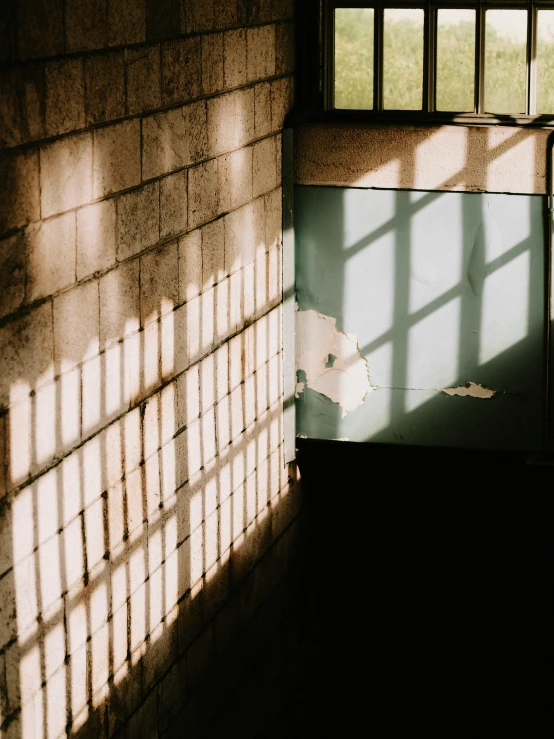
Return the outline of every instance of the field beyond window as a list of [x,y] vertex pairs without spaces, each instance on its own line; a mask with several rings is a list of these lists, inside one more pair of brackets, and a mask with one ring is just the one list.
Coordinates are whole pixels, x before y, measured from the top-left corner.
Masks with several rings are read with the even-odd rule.
[[328,58],[332,64],[330,107],[337,110],[398,111],[420,111],[425,113],[482,114],[513,116],[554,115],[554,5],[538,0],[519,3],[481,0],[458,7],[448,2],[419,4],[406,2],[402,8],[393,3],[375,2],[353,7],[339,7],[337,3],[331,3],[327,17],[333,31],[326,36],[333,45],[332,54]]

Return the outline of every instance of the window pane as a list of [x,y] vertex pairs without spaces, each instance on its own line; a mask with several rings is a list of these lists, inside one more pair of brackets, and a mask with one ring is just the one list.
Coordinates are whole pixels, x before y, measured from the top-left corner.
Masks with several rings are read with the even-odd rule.
[[537,113],[554,113],[554,10],[539,10],[537,25],[537,55],[536,59],[537,71]]
[[386,110],[422,110],[423,72],[423,44],[424,10],[417,9],[385,8],[384,13],[384,55],[383,78],[383,103]]
[[497,113],[526,113],[526,60],[527,10],[495,9],[486,11],[485,44],[485,111]]
[[447,111],[470,112],[474,110],[475,42],[475,11],[458,9],[439,9],[437,20],[437,61],[436,84],[436,109],[440,111]]
[[335,75],[334,100],[335,108],[350,109],[373,109],[373,78],[374,10],[362,8],[336,8],[335,13],[335,30],[334,71]]

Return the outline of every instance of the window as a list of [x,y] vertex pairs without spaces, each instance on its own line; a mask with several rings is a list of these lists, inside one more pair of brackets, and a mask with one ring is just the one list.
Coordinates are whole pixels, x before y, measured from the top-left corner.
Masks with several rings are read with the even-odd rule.
[[544,125],[554,121],[554,0],[470,0],[466,2],[443,0],[421,2],[375,0],[371,2],[342,2],[323,0],[320,31],[321,48],[320,109],[327,118],[403,119],[463,122],[506,122]]

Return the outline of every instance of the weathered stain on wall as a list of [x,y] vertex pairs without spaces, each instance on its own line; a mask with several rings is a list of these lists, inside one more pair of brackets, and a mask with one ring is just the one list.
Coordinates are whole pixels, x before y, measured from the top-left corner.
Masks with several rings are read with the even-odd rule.
[[338,124],[306,124],[296,129],[296,183],[308,184],[425,190],[454,190],[476,192],[499,192],[529,194],[541,194],[546,192],[546,145],[550,129],[525,129],[510,127],[471,127],[451,126],[429,127]]
[[[296,311],[296,360],[297,372],[306,377],[305,385],[330,399],[342,407],[342,417],[362,405],[371,389],[367,361],[361,354],[356,336],[342,332],[337,327],[335,318],[323,315],[314,310]],[[298,382],[297,387],[297,397],[304,389],[304,382]]]

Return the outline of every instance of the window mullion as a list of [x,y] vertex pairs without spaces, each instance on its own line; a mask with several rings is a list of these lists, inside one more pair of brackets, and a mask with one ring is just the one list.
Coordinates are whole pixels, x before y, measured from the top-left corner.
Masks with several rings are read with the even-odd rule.
[[528,12],[527,58],[527,113],[530,115],[536,115],[536,76],[537,72],[536,57],[537,25],[537,7],[531,6]]
[[384,12],[383,5],[380,3],[376,5],[374,15],[374,109],[377,111],[383,111],[383,50],[384,46],[383,41],[383,24]]
[[436,99],[436,56],[437,10],[430,2],[426,12],[425,40],[424,47],[425,58],[424,77],[426,84],[424,90],[424,101],[423,110],[431,113],[435,111]]
[[485,53],[485,9],[480,2],[476,10],[476,33],[475,56],[475,111],[478,115],[484,112],[484,85],[485,63],[484,55]]

